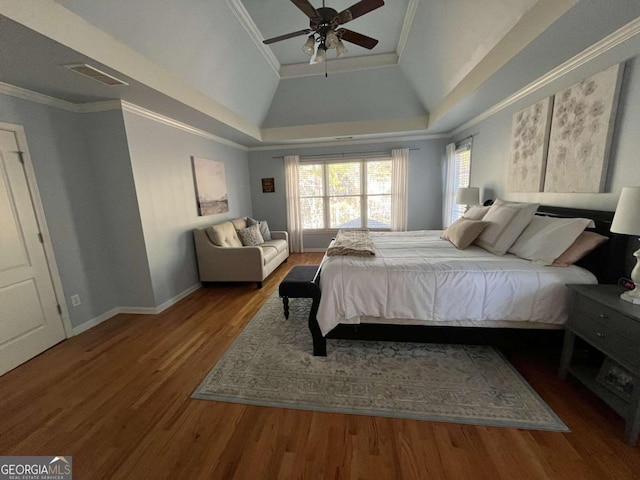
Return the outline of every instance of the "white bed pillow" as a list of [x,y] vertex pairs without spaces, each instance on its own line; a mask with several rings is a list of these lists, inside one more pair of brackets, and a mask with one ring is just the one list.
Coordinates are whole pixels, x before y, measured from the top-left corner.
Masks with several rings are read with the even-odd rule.
[[509,202],[497,199],[482,220],[490,223],[483,231],[474,243],[484,249],[497,255],[504,255],[515,242],[530,222],[540,204],[531,203]]
[[469,207],[469,209],[463,214],[463,218],[466,218],[472,220],[482,220],[490,208],[490,206],[474,205]]
[[531,260],[543,265],[549,265],[574,243],[578,236],[588,227],[595,227],[593,220],[582,218],[555,218],[543,216],[535,216],[529,224],[511,247],[508,252],[516,255],[521,258]]

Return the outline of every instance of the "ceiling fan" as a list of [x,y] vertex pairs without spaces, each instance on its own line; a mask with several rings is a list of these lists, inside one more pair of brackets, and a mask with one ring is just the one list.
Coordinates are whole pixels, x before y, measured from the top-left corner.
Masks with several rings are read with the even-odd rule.
[[326,7],[323,0],[323,6],[317,9],[313,7],[309,0],[291,0],[310,20],[310,28],[271,38],[263,41],[267,45],[287,39],[310,34],[302,49],[306,54],[312,57],[310,63],[314,64],[324,62],[326,57],[326,51],[335,47],[338,58],[348,52],[341,40],[355,44],[370,50],[378,44],[378,40],[348,29],[338,27],[352,20],[368,13],[384,5],[384,0],[362,0],[339,13],[333,8]]

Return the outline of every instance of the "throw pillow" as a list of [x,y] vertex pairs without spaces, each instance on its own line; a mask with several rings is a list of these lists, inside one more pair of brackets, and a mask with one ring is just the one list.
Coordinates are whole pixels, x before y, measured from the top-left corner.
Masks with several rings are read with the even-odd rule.
[[463,217],[468,219],[475,220],[482,220],[491,207],[490,206],[474,205],[469,208],[463,215]]
[[258,221],[248,216],[247,221],[247,227],[255,225],[259,226],[260,231],[265,242],[272,240],[271,234],[269,229],[267,221]]
[[572,245],[557,258],[553,261],[552,266],[556,266],[567,267],[575,263],[599,246],[607,241],[608,237],[592,232],[585,231],[580,234]]
[[260,232],[265,242],[267,241],[271,241],[272,239],[269,227],[267,221],[265,220],[266,221],[262,221],[258,222],[258,227],[259,225]]
[[586,228],[595,226],[592,220],[581,218],[557,218],[542,216],[535,216],[529,224],[511,247],[508,252],[516,255],[521,258],[531,260],[543,265],[551,265],[565,250],[571,246],[576,239]]
[[489,222],[467,219],[463,217],[459,219],[448,227],[442,234],[441,238],[449,241],[458,249],[465,249],[472,243],[489,224]]
[[496,200],[482,220],[491,223],[485,228],[475,242],[479,246],[492,253],[503,256],[514,243],[530,222],[540,204],[527,203],[509,202],[501,200]]
[[264,243],[264,240],[257,225],[253,225],[253,226],[238,230],[237,232],[243,246],[256,246]]

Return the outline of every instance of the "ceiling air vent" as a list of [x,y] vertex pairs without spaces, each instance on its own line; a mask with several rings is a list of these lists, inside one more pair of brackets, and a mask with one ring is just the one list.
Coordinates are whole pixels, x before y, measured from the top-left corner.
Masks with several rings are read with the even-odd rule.
[[118,79],[89,65],[85,64],[71,64],[67,65],[64,65],[64,67],[69,69],[84,76],[88,77],[101,83],[110,86],[119,86],[128,85],[128,83]]

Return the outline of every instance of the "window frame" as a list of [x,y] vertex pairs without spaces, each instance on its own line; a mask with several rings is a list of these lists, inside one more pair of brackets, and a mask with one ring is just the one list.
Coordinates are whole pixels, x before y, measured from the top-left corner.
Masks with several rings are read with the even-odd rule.
[[[323,201],[323,218],[325,227],[312,229],[308,228],[303,228],[304,234],[319,234],[336,233],[341,228],[329,226],[331,218],[330,203],[330,198],[353,197],[360,197],[360,217],[366,222],[367,218],[368,208],[367,200],[369,196],[368,192],[367,171],[367,164],[370,162],[388,161],[391,165],[392,169],[391,176],[392,190],[393,188],[393,160],[390,154],[378,157],[361,157],[330,159],[320,159],[301,160],[300,166],[313,165],[321,165],[323,178],[323,196],[303,196],[300,189],[300,199],[305,198],[321,198]],[[351,163],[360,163],[360,195],[329,195],[329,180],[328,169],[330,164],[348,164]],[[364,225],[355,228],[366,228],[372,231],[391,231],[391,225],[387,228],[374,228]],[[388,196],[391,203],[391,215],[393,215],[393,191],[388,194],[373,194],[370,196]]]

